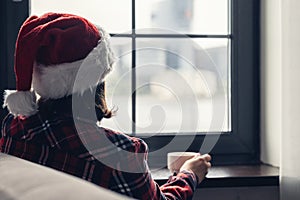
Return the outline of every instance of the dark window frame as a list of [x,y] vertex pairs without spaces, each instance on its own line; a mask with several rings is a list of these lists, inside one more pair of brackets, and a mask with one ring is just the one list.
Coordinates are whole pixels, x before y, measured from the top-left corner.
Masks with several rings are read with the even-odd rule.
[[[259,24],[259,0],[227,0],[231,2],[231,47],[231,116],[231,132],[221,134],[217,143],[210,153],[213,157],[213,164],[217,165],[234,164],[255,164],[259,163],[259,127],[260,115],[259,104],[260,94],[259,85]],[[3,28],[0,34],[1,43],[0,72],[1,76],[0,83],[0,88],[3,93],[4,89],[15,89],[15,80],[13,70],[13,56],[15,41],[20,27],[23,22],[29,15],[29,0],[17,1],[5,0],[0,2],[1,12],[1,19],[0,23]],[[171,141],[174,136],[166,134],[164,135],[157,135],[150,138],[142,137],[149,146],[150,151],[163,147]],[[201,145],[205,137],[214,138],[216,134],[207,135],[207,136],[199,134],[194,138],[193,142],[187,150],[186,147],[176,147],[175,151],[199,151]],[[167,151],[162,154],[157,155],[153,152],[149,158],[150,166],[155,167],[166,166],[166,157]],[[132,0],[133,13],[132,14],[132,28],[135,29],[135,16],[134,12],[135,8],[135,0]],[[188,135],[182,135],[177,138],[183,142],[194,136]],[[150,37],[150,35],[139,35],[134,33],[129,37]],[[132,56],[133,60],[132,65],[134,69],[135,66],[135,52],[133,51]],[[133,69],[133,78],[132,87],[135,88],[135,74]],[[208,37],[205,35],[187,35],[190,37]],[[6,113],[5,109],[1,109],[1,120]],[[135,47],[135,40],[132,40],[132,46]],[[135,92],[132,103],[135,104]],[[214,36],[209,37],[218,37],[218,35]],[[162,37],[158,35],[154,37]]]
[[[203,35],[187,34],[186,36],[193,38],[230,38],[231,40],[231,120],[231,132],[224,132],[220,135],[212,134],[206,135],[200,132],[197,136],[184,134],[175,136],[179,143],[185,144],[185,141],[194,140],[188,149],[185,145],[174,147],[173,151],[193,151],[198,152],[205,138],[212,141],[215,137],[219,137],[218,141],[210,153],[213,157],[213,164],[218,165],[245,164],[258,164],[260,161],[259,137],[260,125],[260,109],[259,60],[260,47],[259,42],[259,7],[260,0],[228,0],[230,5],[231,13],[230,19],[231,21],[231,34],[225,35]],[[163,147],[171,142],[174,137],[172,134],[160,134],[148,138],[141,136],[149,146],[151,153],[149,157],[150,166],[155,167],[161,167],[166,165],[167,152],[163,152],[155,153],[155,150]],[[155,37],[181,37],[174,35],[155,35],[137,34],[133,37]],[[132,28],[135,29],[135,15],[134,11],[135,5],[135,0],[132,0],[133,9]],[[133,52],[133,58],[132,68],[135,69],[135,52]],[[135,82],[133,79],[132,91],[135,90]],[[133,94],[133,108],[135,103],[135,94]],[[135,41],[133,41],[133,49],[135,49]],[[132,76],[135,79],[134,69]],[[132,114],[134,116],[135,109]]]
[[[3,98],[4,90],[8,89],[15,90],[15,82],[14,67],[13,69],[14,63],[14,56],[15,44],[19,29],[29,14],[29,5],[28,0],[19,1],[17,0],[4,0],[0,2],[0,24],[1,28],[0,35],[0,77],[0,94]],[[0,123],[3,119],[8,113],[6,109],[0,109]],[[3,102],[1,100],[1,107]]]

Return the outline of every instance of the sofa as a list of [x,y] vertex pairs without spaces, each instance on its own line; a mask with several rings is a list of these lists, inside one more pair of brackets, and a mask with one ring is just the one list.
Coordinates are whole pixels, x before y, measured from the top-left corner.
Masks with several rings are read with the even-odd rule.
[[118,200],[120,199],[125,200],[129,198],[98,186],[78,178],[55,170],[50,168],[46,167],[6,154],[0,153],[0,200],[53,200],[51,199],[60,200],[70,200],[68,199],[77,200],[85,199],[92,200],[100,199],[113,200]]

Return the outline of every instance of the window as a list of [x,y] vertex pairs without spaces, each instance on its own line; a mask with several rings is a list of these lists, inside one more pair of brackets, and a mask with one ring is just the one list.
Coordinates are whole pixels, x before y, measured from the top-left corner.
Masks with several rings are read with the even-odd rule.
[[[66,1],[54,0],[45,2],[31,0],[30,4],[30,13],[39,15],[48,11],[74,13],[85,17],[91,21],[104,27],[112,36],[111,43],[119,60],[113,73],[108,76],[107,82],[108,102],[111,106],[115,105],[119,107],[118,114],[114,120],[103,121],[103,125],[143,138],[148,143],[151,152],[149,156],[150,164],[157,165],[165,164],[166,152],[171,151],[192,151],[211,152],[214,156],[214,164],[258,163],[259,148],[258,142],[259,126],[259,63],[258,59],[259,51],[259,0],[253,0],[150,0],[115,0],[109,1],[101,0],[75,1],[71,4]],[[23,2],[14,3],[11,9],[23,9],[23,13],[28,13],[28,8]],[[24,15],[16,14],[19,18],[24,20]]]
[[111,106],[118,105],[118,113],[113,119],[103,120],[102,125],[136,136],[142,135],[147,136],[155,134],[188,134],[192,132],[204,133],[217,132],[228,132],[231,128],[230,105],[230,79],[229,72],[231,32],[229,28],[229,13],[230,2],[226,0],[144,0],[134,1],[128,0],[122,1],[88,0],[83,6],[80,0],[73,1],[71,5],[66,1],[55,0],[46,2],[31,1],[31,13],[39,15],[51,11],[75,13],[85,17],[94,23],[104,27],[112,36],[111,43],[118,58],[117,65],[113,73],[108,76],[107,81],[108,101]]

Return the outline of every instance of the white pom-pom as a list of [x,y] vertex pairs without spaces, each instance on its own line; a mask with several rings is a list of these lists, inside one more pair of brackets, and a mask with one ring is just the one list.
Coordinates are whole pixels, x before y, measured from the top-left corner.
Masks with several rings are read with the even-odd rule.
[[20,115],[23,116],[30,116],[36,113],[37,111],[36,94],[32,91],[23,91],[9,90],[5,90],[4,97],[4,102],[3,107],[7,107],[10,113],[11,113],[16,116]]

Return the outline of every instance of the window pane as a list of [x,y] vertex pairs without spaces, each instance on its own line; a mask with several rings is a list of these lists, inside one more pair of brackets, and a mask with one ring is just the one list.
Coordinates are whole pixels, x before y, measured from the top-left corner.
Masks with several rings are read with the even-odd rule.
[[136,108],[137,118],[136,122],[137,128],[137,133],[178,132],[210,132],[229,131],[229,119],[228,83],[230,82],[228,76],[228,39],[194,39],[164,38],[146,39],[137,39],[137,103]]
[[183,33],[206,34],[228,34],[228,0],[138,0],[136,3],[137,10],[136,8],[136,25],[137,29],[146,28],[157,28],[170,29],[174,31]]
[[41,15],[47,12],[59,12],[75,14],[86,18],[92,22],[102,27],[107,31],[116,33],[125,32],[131,30],[131,0],[112,0],[108,1],[104,0],[71,0],[73,1],[65,0],[51,0],[47,1],[41,0],[31,0],[31,14]]
[[131,38],[124,38],[112,37],[110,41],[111,41],[112,48],[115,54],[118,59],[114,68],[112,72],[107,76],[106,81],[106,98],[109,109],[115,107],[117,111],[116,115],[109,119],[104,119],[101,121],[101,125],[112,129],[124,132],[130,134],[132,133],[132,117],[131,80],[131,58],[132,54],[131,47]]

